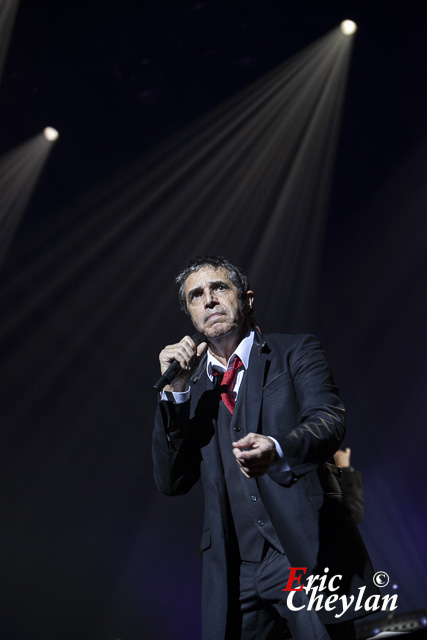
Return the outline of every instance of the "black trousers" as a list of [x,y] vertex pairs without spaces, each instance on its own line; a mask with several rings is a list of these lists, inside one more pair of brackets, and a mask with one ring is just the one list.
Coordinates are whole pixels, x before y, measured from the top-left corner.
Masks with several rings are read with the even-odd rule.
[[[264,557],[260,563],[241,562],[240,569],[240,639],[234,631],[232,640],[283,640],[288,637],[297,640],[356,640],[353,621],[328,625],[324,625],[320,620],[316,611],[305,608],[295,611],[290,610],[287,605],[287,593],[282,591],[285,587],[290,574],[289,569],[290,564],[287,556],[280,553],[270,546],[266,546]],[[307,593],[303,590],[294,595],[294,604],[300,607],[309,601]]]

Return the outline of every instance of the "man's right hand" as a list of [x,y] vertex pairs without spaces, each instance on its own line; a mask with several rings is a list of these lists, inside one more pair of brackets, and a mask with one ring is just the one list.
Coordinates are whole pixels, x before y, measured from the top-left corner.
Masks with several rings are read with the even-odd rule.
[[160,366],[162,376],[174,360],[178,361],[182,370],[174,379],[171,384],[165,387],[164,391],[180,392],[185,391],[189,388],[188,381],[199,362],[201,357],[207,348],[207,342],[200,343],[197,347],[190,336],[186,336],[178,343],[173,345],[169,345],[164,348],[159,355]]

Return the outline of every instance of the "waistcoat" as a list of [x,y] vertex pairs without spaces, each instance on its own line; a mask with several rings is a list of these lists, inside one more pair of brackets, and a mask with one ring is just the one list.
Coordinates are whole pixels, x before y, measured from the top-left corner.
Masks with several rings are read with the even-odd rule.
[[246,433],[244,414],[245,410],[246,382],[247,373],[245,371],[233,415],[219,399],[218,420],[218,437],[223,465],[226,486],[240,553],[241,560],[255,562],[259,562],[262,558],[265,541],[282,553],[284,551],[263,503],[256,478],[250,479],[244,476],[232,451],[232,442],[244,437]]

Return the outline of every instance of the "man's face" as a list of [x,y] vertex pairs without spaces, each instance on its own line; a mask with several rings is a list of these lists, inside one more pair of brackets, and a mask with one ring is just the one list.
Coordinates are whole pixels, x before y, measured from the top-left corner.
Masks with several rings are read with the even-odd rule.
[[[214,339],[228,334],[232,331],[241,329],[247,321],[247,314],[245,314],[238,296],[238,290],[232,282],[224,268],[215,269],[207,266],[190,274],[185,283],[185,296],[188,310],[195,328],[205,334],[207,338]],[[253,292],[248,290],[247,295],[248,308],[252,308],[253,300]]]

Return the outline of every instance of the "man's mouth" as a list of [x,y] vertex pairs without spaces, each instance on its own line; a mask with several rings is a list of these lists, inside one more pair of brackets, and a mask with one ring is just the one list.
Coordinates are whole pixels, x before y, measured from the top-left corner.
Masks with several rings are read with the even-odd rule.
[[211,320],[211,319],[215,319],[223,316],[224,314],[220,312],[216,312],[211,314],[206,318],[205,322],[207,322]]

